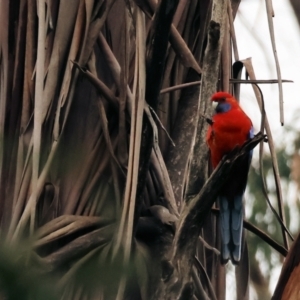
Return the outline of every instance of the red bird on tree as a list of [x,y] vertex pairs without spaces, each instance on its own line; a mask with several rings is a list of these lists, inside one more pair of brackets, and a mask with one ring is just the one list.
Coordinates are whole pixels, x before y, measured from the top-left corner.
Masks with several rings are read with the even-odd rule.
[[[233,169],[230,177],[221,190],[219,194],[220,218],[220,223],[222,243],[222,252],[221,262],[226,264],[229,259],[235,264],[239,263],[241,256],[242,237],[243,227],[243,196],[246,186],[248,173],[252,157],[252,151],[240,160],[238,166]],[[215,113],[212,118],[212,123],[209,127],[206,138],[210,151],[212,165],[215,169],[223,157],[237,147],[241,147],[247,140],[253,138],[253,129],[252,122],[242,109],[237,101],[231,94],[224,92],[218,92],[212,95],[211,100],[218,103],[215,110]]]

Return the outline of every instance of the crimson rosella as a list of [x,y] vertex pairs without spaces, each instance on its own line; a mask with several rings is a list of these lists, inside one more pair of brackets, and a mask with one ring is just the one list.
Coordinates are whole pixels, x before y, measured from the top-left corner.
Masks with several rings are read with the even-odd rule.
[[[241,159],[237,167],[232,170],[232,174],[219,194],[220,218],[220,223],[222,243],[222,253],[221,262],[226,264],[229,259],[235,264],[239,263],[241,256],[242,237],[243,227],[243,204],[242,199],[246,186],[248,173],[252,157],[252,150],[247,156]],[[216,168],[222,157],[237,147],[241,147],[248,139],[253,138],[253,129],[252,122],[242,109],[237,101],[231,94],[224,92],[218,92],[212,95],[211,100],[218,103],[215,110],[215,113],[212,118],[212,123],[209,127],[206,138],[210,151],[212,166]]]

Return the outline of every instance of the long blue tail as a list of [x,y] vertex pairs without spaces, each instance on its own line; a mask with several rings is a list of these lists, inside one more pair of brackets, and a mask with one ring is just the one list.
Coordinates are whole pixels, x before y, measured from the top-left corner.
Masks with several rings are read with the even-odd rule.
[[243,210],[242,195],[238,195],[233,197],[233,199],[229,199],[224,196],[219,196],[220,212],[220,222],[222,242],[222,263],[225,264],[230,258],[232,261],[232,263],[237,264],[239,263],[241,256],[242,241],[243,225]]

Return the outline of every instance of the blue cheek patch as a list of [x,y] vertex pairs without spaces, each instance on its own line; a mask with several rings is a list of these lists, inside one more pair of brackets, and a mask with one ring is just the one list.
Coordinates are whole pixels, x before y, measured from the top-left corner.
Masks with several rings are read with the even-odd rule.
[[216,108],[216,113],[223,113],[227,112],[231,109],[231,105],[228,103],[219,103]]

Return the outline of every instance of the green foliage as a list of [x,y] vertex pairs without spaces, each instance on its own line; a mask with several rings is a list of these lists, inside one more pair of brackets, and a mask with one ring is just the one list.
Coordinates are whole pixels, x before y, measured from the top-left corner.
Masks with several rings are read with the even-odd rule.
[[42,259],[32,253],[30,245],[26,242],[21,242],[14,246],[9,246],[2,244],[0,248],[0,297],[11,300],[44,300],[73,299],[75,295],[83,292],[93,298],[92,295],[99,295],[103,294],[112,299],[116,298],[122,278],[126,278],[127,285],[125,293],[129,295],[136,295],[137,300],[142,293],[144,300],[149,293],[148,287],[149,273],[149,254],[146,248],[143,244],[136,242],[134,246],[133,257],[128,265],[124,266],[122,254],[117,254],[112,259],[111,242],[96,249],[69,266],[69,271],[64,274],[62,269],[56,270],[50,270],[44,263]]
[[51,275],[46,275],[45,270],[33,256],[30,257],[28,244],[24,243],[20,243],[16,246],[9,246],[0,245],[0,284],[1,294],[5,299],[14,300],[30,299],[37,300],[54,300],[58,299],[58,291],[52,287],[57,286],[58,277]]

